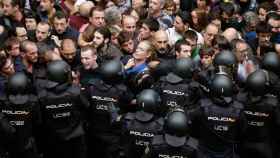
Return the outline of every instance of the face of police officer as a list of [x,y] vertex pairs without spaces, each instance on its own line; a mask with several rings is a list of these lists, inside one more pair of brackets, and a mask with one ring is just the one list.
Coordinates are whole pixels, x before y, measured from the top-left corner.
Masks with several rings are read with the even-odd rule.
[[50,33],[49,30],[50,30],[50,26],[47,24],[41,24],[39,23],[36,29],[36,38],[38,42],[45,41],[43,40],[47,39]]
[[26,47],[26,52],[24,52],[24,59],[26,59],[26,61],[32,64],[37,62],[38,60],[38,49],[35,43],[31,43],[33,44],[27,44]]
[[5,65],[1,68],[1,73],[7,76],[9,76],[15,73],[14,65],[12,59],[10,58],[9,57],[6,61]]
[[81,63],[82,63],[85,70],[89,70],[96,67],[97,63],[96,62],[97,57],[95,53],[90,50],[85,50],[87,51],[82,51],[81,54]]
[[168,37],[165,31],[159,30],[161,31],[157,31],[154,35],[154,42],[153,40],[155,48],[158,52],[162,54],[166,53],[166,50],[167,52],[169,46],[168,43]]
[[55,17],[54,19],[54,23],[52,24],[54,24],[54,28],[57,33],[59,34],[63,34],[66,30],[68,26],[68,23],[66,19],[65,18],[61,18],[61,19]]

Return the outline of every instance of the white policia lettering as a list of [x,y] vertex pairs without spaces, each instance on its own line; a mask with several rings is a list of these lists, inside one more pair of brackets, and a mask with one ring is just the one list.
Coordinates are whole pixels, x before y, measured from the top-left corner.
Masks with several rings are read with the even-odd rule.
[[70,103],[61,103],[63,104],[53,105],[48,105],[47,104],[46,109],[55,109],[67,107],[71,107],[73,105]]
[[27,115],[31,112],[23,111],[18,111],[6,110],[2,110],[2,112],[7,114],[14,115]]
[[258,116],[265,117],[269,117],[269,114],[265,113],[257,112],[248,111],[244,111],[245,114],[249,115]]
[[173,156],[161,154],[159,154],[159,158],[186,158],[188,157],[180,156]]
[[143,132],[134,131],[130,131],[129,134],[132,135],[144,137],[154,137],[154,134],[152,133],[147,133],[145,132],[141,133]]
[[208,119],[209,120],[219,121],[224,122],[235,122],[236,120],[232,118],[227,117],[223,117],[209,116]]
[[135,143],[135,145],[140,146],[148,146],[150,143],[149,142],[140,140],[136,140]]
[[228,126],[219,125],[215,125],[217,126],[214,126],[214,129],[217,131],[228,131],[229,130]]
[[91,96],[92,99],[104,101],[115,102],[117,102],[117,100],[113,98],[107,97],[95,96]]
[[182,96],[186,94],[184,92],[176,91],[167,90],[163,90],[163,94],[164,93],[175,95]]

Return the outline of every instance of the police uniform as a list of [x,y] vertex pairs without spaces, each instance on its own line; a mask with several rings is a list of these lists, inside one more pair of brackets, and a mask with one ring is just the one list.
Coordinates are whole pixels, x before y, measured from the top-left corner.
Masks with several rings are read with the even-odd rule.
[[[47,88],[39,93],[39,98],[41,106],[42,115],[43,123],[44,145],[44,157],[55,158],[67,157],[68,158],[78,158],[76,157],[85,158],[86,154],[85,138],[84,137],[85,133],[83,128],[82,111],[87,106],[87,102],[81,97],[80,93],[80,89],[78,86],[72,85],[68,83],[58,85],[54,86],[49,86],[53,88]],[[50,82],[49,84],[58,84]]]
[[97,79],[91,81],[89,85],[83,92],[90,102],[90,106],[87,113],[88,119],[88,132],[89,148],[90,156],[97,157],[109,158],[113,157],[117,157],[120,148],[119,143],[120,139],[119,134],[120,136],[120,131],[119,116],[122,106],[127,104],[131,99],[131,97],[125,86],[121,84],[113,85],[103,81],[102,79]]
[[161,133],[162,132],[163,124],[163,118],[158,118],[155,116],[146,116],[150,114],[139,111],[135,113],[129,113],[125,115],[124,120],[123,126],[124,126],[123,136],[123,140],[125,143],[124,148],[126,157],[129,158],[140,158],[143,154],[145,149],[151,142],[154,136]]
[[212,98],[213,99],[202,99],[201,102],[200,108],[196,109],[197,110],[191,112],[190,114],[192,122],[192,131],[197,138],[198,136],[199,144],[199,148],[203,153],[206,158],[214,158],[219,157],[230,158],[236,156],[235,150],[235,146],[241,138],[241,134],[245,127],[245,120],[242,114],[243,105],[238,102],[234,101],[227,102],[223,100],[217,99],[216,100]]
[[0,108],[2,113],[6,115],[7,120],[8,120],[10,125],[15,128],[15,132],[12,137],[12,143],[11,141],[9,147],[10,156],[13,157],[36,158],[38,155],[36,147],[35,140],[33,136],[33,125],[38,125],[40,122],[40,111],[38,103],[37,97],[33,95],[7,95],[9,96],[4,96],[0,98],[1,106]]

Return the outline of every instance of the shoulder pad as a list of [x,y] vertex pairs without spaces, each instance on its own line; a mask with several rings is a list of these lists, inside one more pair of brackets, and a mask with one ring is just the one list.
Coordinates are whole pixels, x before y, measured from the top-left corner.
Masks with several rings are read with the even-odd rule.
[[117,84],[116,87],[117,89],[122,91],[126,91],[127,89],[126,85],[122,84]]
[[159,145],[164,144],[164,139],[163,135],[155,135],[152,140],[152,145]]
[[38,98],[41,99],[39,98],[43,98],[47,96],[47,91],[44,89],[42,89],[38,94]]
[[201,107],[207,107],[211,105],[212,103],[213,102],[209,99],[201,99],[200,102]]
[[241,103],[237,101],[233,101],[232,105],[234,105],[232,106],[239,109],[243,109],[244,107],[245,106]]
[[134,120],[135,118],[135,113],[132,113],[130,112],[126,114],[124,118],[124,119],[129,120]]
[[198,147],[198,143],[199,144],[197,139],[193,138],[194,137],[189,137],[189,138],[186,143],[187,145],[195,149],[199,148]]
[[34,95],[29,95],[29,100],[32,102],[37,102],[38,101],[38,97]]
[[161,126],[165,125],[164,124],[164,118],[161,117],[157,119],[156,122]]
[[199,87],[201,85],[199,83],[195,81],[191,81],[190,84],[190,86],[195,87]]
[[172,84],[181,82],[184,80],[182,78],[178,76],[173,73],[169,73],[166,77],[166,81],[170,83],[174,83]]
[[80,87],[75,85],[71,85],[73,86],[69,87],[67,91],[74,95],[79,95],[80,93]]
[[0,95],[0,101],[6,101],[7,100],[7,96],[5,95]]

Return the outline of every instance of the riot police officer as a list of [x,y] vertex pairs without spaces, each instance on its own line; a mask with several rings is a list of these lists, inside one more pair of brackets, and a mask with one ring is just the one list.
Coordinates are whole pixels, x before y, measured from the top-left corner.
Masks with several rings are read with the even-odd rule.
[[231,158],[236,156],[235,147],[241,137],[242,132],[245,128],[245,120],[242,114],[243,105],[237,101],[233,100],[233,84],[232,80],[228,76],[220,74],[216,74],[210,85],[210,89],[211,97],[200,100],[200,107],[190,113],[190,115],[192,122],[192,130],[193,136],[197,137],[199,141],[199,148],[202,152],[205,158],[216,158],[220,157],[227,158]]
[[125,154],[127,158],[140,158],[143,154],[145,149],[151,142],[153,137],[161,132],[163,127],[163,118],[159,116],[159,110],[161,103],[161,99],[158,93],[151,89],[144,89],[137,97],[137,112],[133,113],[128,113],[124,116],[123,125],[123,139]]
[[174,66],[173,71],[169,73],[165,77],[161,78],[157,84],[155,84],[154,88],[158,91],[161,96],[162,100],[162,105],[164,108],[164,114],[165,114],[170,110],[174,108],[182,108],[191,109],[196,104],[200,97],[199,87],[198,83],[192,80],[192,76],[194,69],[194,67],[192,59],[188,58],[182,58],[176,60]]
[[153,139],[152,144],[151,144],[146,148],[144,158],[153,158],[164,157],[162,158],[179,157],[198,158],[199,154],[196,147],[197,143],[194,139],[189,137],[189,128],[188,123],[189,125],[189,120],[184,111],[180,109],[173,109],[172,111],[168,113],[165,119],[164,126],[164,133],[160,135],[156,135]]
[[208,67],[209,68],[205,70],[201,70],[197,75],[196,78],[199,83],[202,90],[206,96],[209,96],[210,88],[210,84],[212,79],[214,78],[215,74],[223,74],[227,75],[232,79],[234,80],[235,78],[235,72],[237,61],[236,57],[231,51],[227,50],[222,50],[222,51],[215,55],[214,59],[213,60],[213,65]]
[[249,157],[262,158],[270,158],[274,157],[273,155],[271,143],[271,134],[273,130],[276,126],[276,120],[278,102],[277,97],[273,96],[269,94],[270,84],[268,72],[265,70],[261,69],[254,72],[248,76],[246,83],[246,88],[247,92],[245,92],[237,97],[244,105],[244,109],[243,113],[244,113],[247,120],[247,128],[244,134],[241,156],[245,158],[251,156]]
[[8,82],[6,86],[6,95],[1,97],[0,100],[1,105],[0,108],[1,112],[6,116],[10,126],[12,126],[14,133],[13,133],[8,146],[9,154],[11,158],[23,157],[24,158],[37,158],[38,154],[36,148],[35,140],[33,136],[33,124],[35,125],[40,123],[40,113],[39,108],[38,101],[37,97],[32,94],[29,88],[30,84],[29,80],[24,73],[16,73],[9,77]]
[[270,53],[266,53],[263,58],[262,65],[263,69],[267,70],[268,72],[269,77],[271,85],[274,85],[270,87],[272,88],[271,94],[278,96],[278,100],[280,96],[280,79],[279,81],[280,73],[280,69],[279,71],[280,63],[280,58],[278,54],[274,52],[268,52]]
[[120,149],[120,122],[120,114],[130,102],[132,98],[126,86],[122,84],[123,78],[123,66],[120,61],[116,60],[111,60],[103,63],[100,68],[100,73],[101,77],[90,81],[88,86],[83,92],[87,97],[90,103],[88,110],[88,140],[89,156],[92,157],[114,158],[118,157]]
[[44,157],[49,158],[59,158],[63,157],[72,158],[78,158],[76,157],[84,158],[86,157],[85,138],[84,136],[85,134],[83,127],[82,111],[88,106],[87,101],[81,96],[79,87],[72,84],[71,77],[71,70],[69,65],[65,61],[61,60],[56,60],[48,63],[47,68],[47,78],[44,90],[39,93],[39,100],[41,105],[42,117],[43,121],[42,134],[44,136],[43,145],[43,151]]

